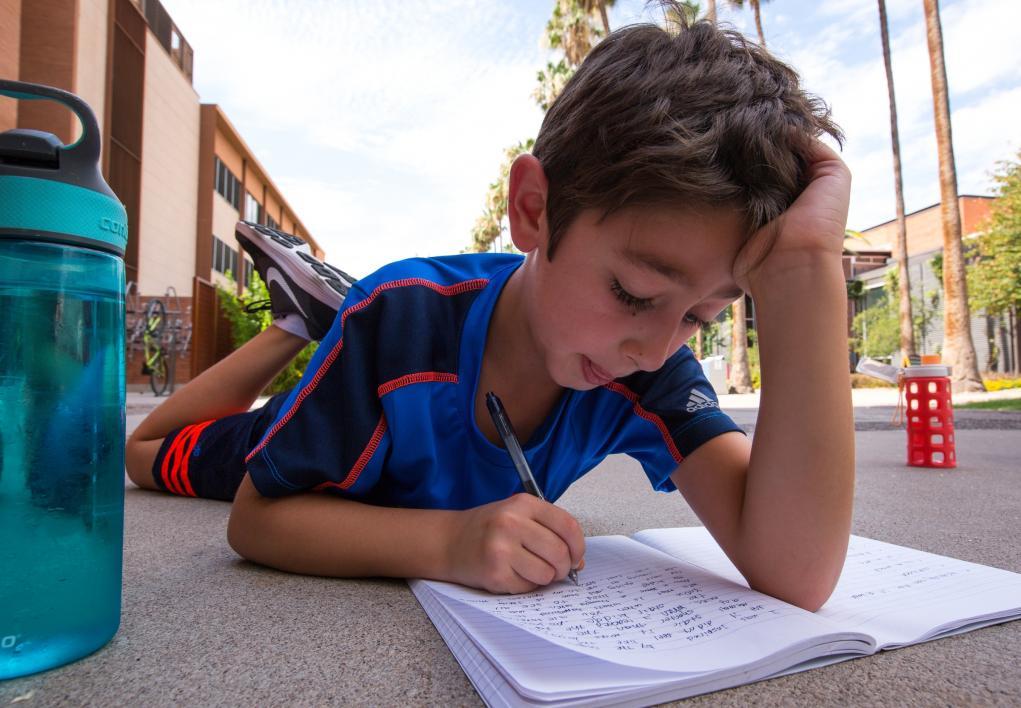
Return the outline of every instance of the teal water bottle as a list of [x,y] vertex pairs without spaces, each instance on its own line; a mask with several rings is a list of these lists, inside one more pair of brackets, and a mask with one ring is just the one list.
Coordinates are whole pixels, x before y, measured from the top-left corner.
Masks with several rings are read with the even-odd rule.
[[52,99],[69,107],[82,123],[82,138],[66,146],[51,134],[22,128],[0,133],[0,680],[42,671],[87,655],[104,645],[116,632],[120,618],[124,475],[124,252],[127,236],[125,211],[99,171],[100,137],[96,120],[86,103],[70,93],[43,86],[0,80],[0,94],[20,100]]

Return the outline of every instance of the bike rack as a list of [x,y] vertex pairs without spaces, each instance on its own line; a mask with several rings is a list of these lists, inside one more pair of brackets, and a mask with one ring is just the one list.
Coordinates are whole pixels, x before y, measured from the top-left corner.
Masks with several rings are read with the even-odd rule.
[[189,350],[193,329],[191,318],[192,306],[182,307],[181,300],[173,286],[167,286],[163,297],[149,298],[144,308],[137,283],[129,280],[125,289],[125,312],[126,346],[129,363],[135,360],[135,352],[143,351],[145,347],[146,313],[154,301],[160,301],[164,315],[164,324],[159,336],[158,346],[164,350],[167,361],[168,391],[173,392],[175,386],[174,375],[178,357],[185,354]]

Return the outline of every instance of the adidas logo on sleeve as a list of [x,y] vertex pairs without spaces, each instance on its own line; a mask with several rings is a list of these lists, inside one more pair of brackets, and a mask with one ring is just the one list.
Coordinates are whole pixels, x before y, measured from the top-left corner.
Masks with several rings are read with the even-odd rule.
[[708,408],[718,408],[718,403],[698,389],[693,389],[690,395],[686,407],[686,411],[691,413]]

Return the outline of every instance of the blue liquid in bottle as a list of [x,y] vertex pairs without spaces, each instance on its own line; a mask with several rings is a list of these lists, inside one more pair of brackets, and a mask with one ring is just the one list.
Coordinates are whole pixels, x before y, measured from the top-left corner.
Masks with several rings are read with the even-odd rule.
[[0,133],[0,680],[56,667],[95,651],[111,638],[119,625],[123,531],[124,453],[124,255],[127,239],[126,210],[100,174],[100,127],[88,105],[77,96],[53,87],[0,79],[0,95],[24,101],[49,100],[69,108],[81,123],[81,137],[69,146],[51,134],[22,127]]
[[120,257],[89,248],[0,237],[0,680],[41,671],[89,654],[104,645],[116,633],[120,615],[124,477],[124,384],[123,263]]

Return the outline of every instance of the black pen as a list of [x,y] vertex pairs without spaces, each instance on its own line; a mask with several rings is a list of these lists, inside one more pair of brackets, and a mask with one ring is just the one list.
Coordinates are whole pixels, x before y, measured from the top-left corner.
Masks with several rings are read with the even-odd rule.
[[[487,392],[486,397],[487,407],[496,428],[511,458],[526,491],[541,500],[546,500],[533,476],[520,444],[515,434],[509,418],[500,400],[494,392]],[[572,568],[567,575],[578,586],[578,577],[577,570]]]

